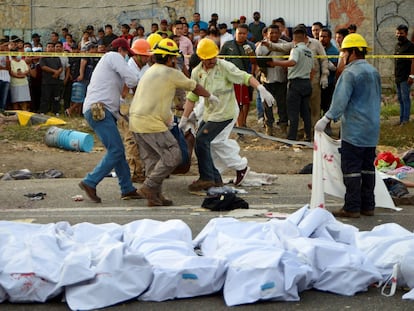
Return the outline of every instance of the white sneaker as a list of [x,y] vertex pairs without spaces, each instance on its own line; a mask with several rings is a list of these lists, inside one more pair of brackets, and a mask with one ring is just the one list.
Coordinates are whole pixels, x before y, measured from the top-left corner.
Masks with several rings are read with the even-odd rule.
[[263,125],[264,123],[264,118],[262,117],[260,118],[259,118],[257,122],[259,126],[260,125]]

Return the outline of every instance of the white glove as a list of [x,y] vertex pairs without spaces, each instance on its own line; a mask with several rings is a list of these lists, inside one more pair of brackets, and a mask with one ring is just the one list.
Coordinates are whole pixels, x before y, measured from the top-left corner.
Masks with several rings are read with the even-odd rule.
[[322,89],[326,89],[328,86],[328,77],[326,76],[322,76],[320,82],[321,87]]
[[186,127],[188,122],[188,118],[184,116],[182,116],[178,125],[179,128],[184,131],[184,130]]
[[220,101],[219,102],[219,98],[212,94],[211,94],[209,98],[208,96],[208,100],[210,104],[214,105],[218,105]]
[[271,107],[276,104],[276,102],[272,94],[268,91],[266,89],[263,85],[260,84],[257,88],[258,91],[262,100],[262,102],[266,103],[269,107]]
[[197,117],[194,111],[192,111],[188,117],[188,122],[196,124],[197,120]]
[[243,44],[243,48],[245,52],[245,54],[249,55],[254,54],[254,52],[250,45],[249,44],[245,44],[244,46]]
[[315,131],[323,132],[325,129],[327,125],[330,121],[331,120],[326,117],[327,116],[323,116],[320,120],[318,120],[314,127]]
[[329,61],[328,63],[328,67],[329,71],[336,71],[337,67],[334,65],[332,61]]

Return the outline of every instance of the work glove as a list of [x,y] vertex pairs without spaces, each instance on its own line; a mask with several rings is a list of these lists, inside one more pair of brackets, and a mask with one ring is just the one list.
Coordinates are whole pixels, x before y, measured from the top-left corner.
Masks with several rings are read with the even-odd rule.
[[178,125],[179,128],[183,131],[184,131],[187,125],[188,121],[188,117],[182,116]]
[[333,62],[331,61],[328,62],[328,67],[329,71],[336,71],[337,68]]
[[208,100],[210,104],[214,105],[218,105],[220,101],[219,102],[219,98],[212,94],[211,94],[209,98],[208,96]]
[[266,89],[263,85],[260,84],[257,88],[257,89],[258,90],[263,103],[265,103],[269,106],[267,107],[272,107],[276,102],[272,94],[268,91]]
[[328,86],[328,77],[326,76],[322,76],[320,82],[321,87],[322,89],[326,89]]
[[245,44],[244,46],[243,44],[243,48],[244,50],[246,55],[250,55],[254,54],[254,52],[250,45],[249,44]]
[[323,132],[325,129],[327,125],[330,121],[331,120],[326,117],[327,116],[323,116],[320,120],[318,120],[314,127],[315,131]]
[[194,111],[192,111],[188,117],[188,122],[196,124],[197,122],[197,117]]

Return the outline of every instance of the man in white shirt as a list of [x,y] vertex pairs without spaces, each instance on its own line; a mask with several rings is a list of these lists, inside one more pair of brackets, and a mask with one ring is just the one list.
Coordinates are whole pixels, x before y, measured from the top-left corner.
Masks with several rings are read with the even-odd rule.
[[224,43],[228,41],[230,41],[234,39],[233,35],[228,32],[227,29],[227,25],[226,23],[222,23],[217,27],[219,28],[220,36],[220,49],[221,49]]
[[117,119],[119,118],[120,102],[120,96],[125,83],[130,89],[137,85],[138,79],[125,60],[127,55],[134,56],[134,52],[130,49],[127,41],[122,38],[117,38],[111,42],[110,47],[111,50],[102,57],[98,63],[92,75],[91,79],[84,102],[83,111],[85,118],[105,147],[107,152],[97,166],[79,183],[79,187],[86,192],[87,196],[93,201],[97,203],[101,203],[101,199],[96,193],[96,186],[114,169],[118,179],[121,190],[121,199],[127,200],[143,198],[137,193],[137,189],[132,185],[129,167],[125,157],[125,152],[123,142],[117,127]]

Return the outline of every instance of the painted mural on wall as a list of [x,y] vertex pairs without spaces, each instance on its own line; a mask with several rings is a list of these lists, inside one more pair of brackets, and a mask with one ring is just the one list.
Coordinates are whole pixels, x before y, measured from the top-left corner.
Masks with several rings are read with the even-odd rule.
[[[87,1],[81,0],[71,0],[63,5],[57,1],[43,0],[5,0],[0,2],[0,35],[18,35],[26,40],[30,39],[31,33],[35,32],[41,34],[44,41],[52,31],[57,31],[59,34],[62,27],[67,27],[77,40],[81,37],[83,31],[87,25],[91,25],[95,26],[95,31],[106,24],[112,24],[115,34],[120,34],[120,25],[125,24],[130,24],[133,19],[145,27],[146,32],[149,32],[152,22],[159,23],[161,19],[166,19],[170,22],[174,21],[181,16],[185,16],[190,19],[195,8],[195,0],[148,0],[144,1],[128,0],[124,0],[120,3],[106,1],[94,0]],[[17,16],[21,17],[18,23],[12,18]],[[21,13],[26,11],[26,15]],[[15,14],[18,10],[19,14]]]
[[381,53],[392,54],[394,53],[394,47],[396,43],[395,32],[396,27],[401,24],[406,24],[410,29],[414,22],[414,6],[413,0],[388,1],[382,0],[377,0],[377,5],[375,9],[375,38],[377,46],[377,51]]
[[[413,32],[414,18],[414,9],[413,0],[396,0],[392,1],[386,0],[376,0],[374,28],[375,28],[375,50],[377,54],[394,55],[394,47],[397,41],[395,35],[396,27],[401,24],[406,24]],[[381,59],[377,62],[377,66],[383,77],[388,77],[385,81],[392,86],[394,82],[393,76],[394,70],[394,59]]]
[[329,2],[328,6],[331,23],[335,26],[335,30],[342,28],[347,28],[350,24],[354,24],[360,27],[365,19],[364,12],[360,7],[357,0],[333,0]]

